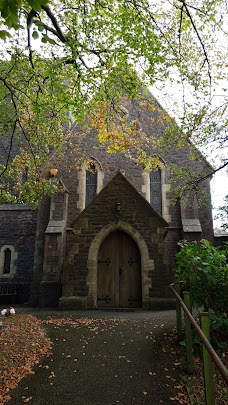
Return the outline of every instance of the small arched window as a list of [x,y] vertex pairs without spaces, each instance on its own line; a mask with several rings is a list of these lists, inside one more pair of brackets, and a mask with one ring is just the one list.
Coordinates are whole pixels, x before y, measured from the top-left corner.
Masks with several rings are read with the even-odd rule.
[[28,167],[25,167],[25,168],[22,174],[22,184],[24,184],[28,179]]
[[142,192],[147,200],[156,211],[161,216],[168,222],[171,222],[170,207],[170,198],[169,194],[171,186],[168,181],[169,177],[169,170],[166,165],[166,164],[162,158],[158,157],[159,159],[157,166],[153,171],[145,170],[143,172],[143,177]]
[[16,269],[15,262],[17,258],[18,254],[15,250],[14,246],[10,245],[5,245],[1,247],[0,252],[0,277],[7,278],[15,277],[14,276],[15,272],[16,274]]
[[77,207],[82,211],[95,197],[99,193],[103,187],[104,172],[100,163],[94,157],[90,157],[82,166],[81,170],[79,170],[78,175],[79,184],[78,185],[78,193],[79,199],[78,197]]
[[91,163],[87,169],[86,170],[86,197],[85,204],[86,206],[93,200],[97,193],[97,177],[98,179],[97,170],[95,164]]
[[162,215],[162,187],[161,174],[161,170],[159,169],[150,173],[150,202],[152,207],[161,215]]
[[10,249],[8,248],[6,248],[4,252],[4,261],[3,270],[3,274],[10,274],[11,266],[12,253]]

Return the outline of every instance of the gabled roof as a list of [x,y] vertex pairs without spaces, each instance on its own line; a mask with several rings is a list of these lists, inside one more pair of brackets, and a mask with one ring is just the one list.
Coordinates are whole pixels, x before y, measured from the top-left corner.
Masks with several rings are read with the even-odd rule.
[[[113,186],[115,185],[118,180],[119,186],[118,190],[120,191],[120,188],[122,188],[122,192],[128,188],[135,194],[139,201],[141,201],[144,207],[144,210],[148,210],[148,214],[150,214],[158,219],[162,226],[167,227],[168,223],[164,219],[150,204],[138,191],[126,177],[122,174],[119,169],[114,176],[96,196],[85,208],[77,217],[72,224],[73,228],[78,219],[82,216],[88,211],[95,205],[103,199],[105,200],[108,192],[113,190]],[[119,195],[115,195],[115,200],[113,206],[119,198]]]

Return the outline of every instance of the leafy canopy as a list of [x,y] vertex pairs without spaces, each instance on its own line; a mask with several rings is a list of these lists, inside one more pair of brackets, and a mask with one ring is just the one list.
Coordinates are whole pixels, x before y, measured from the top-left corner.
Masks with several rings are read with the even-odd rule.
[[[51,0],[0,0],[0,61],[0,131],[2,150],[0,172],[3,180],[0,192],[0,201],[36,202],[44,192],[53,192],[56,185],[44,178],[42,173],[49,165],[51,155],[61,153],[64,140],[63,124],[68,118],[77,123],[88,122],[88,118],[98,131],[100,141],[108,146],[110,152],[133,150],[135,156],[147,163],[154,151],[177,140],[181,144],[187,138],[192,138],[199,144],[213,143],[217,139],[223,146],[225,141],[224,129],[227,122],[227,98],[223,96],[219,105],[214,108],[213,102],[217,83],[225,78],[226,47],[224,42],[227,38],[224,31],[226,25],[224,0],[196,1],[187,2],[183,0],[154,2],[147,0]],[[149,109],[154,109],[154,104],[141,93],[143,88],[153,84],[165,85],[167,81],[188,90],[191,95],[188,100],[183,92],[182,114],[179,121],[182,131],[178,131],[172,120],[163,140],[154,139],[149,152],[145,151],[146,139],[137,128],[137,122],[130,122],[122,107],[122,100],[127,96],[131,101],[140,96]],[[28,179],[23,184],[22,175],[27,169]],[[10,142],[6,144],[4,138],[6,134]],[[163,112],[162,120],[169,121]],[[223,43],[220,47],[221,34]]]

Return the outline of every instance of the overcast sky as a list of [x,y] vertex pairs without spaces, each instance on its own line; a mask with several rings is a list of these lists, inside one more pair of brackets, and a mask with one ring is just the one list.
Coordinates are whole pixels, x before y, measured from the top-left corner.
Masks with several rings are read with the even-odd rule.
[[[173,105],[175,100],[179,105],[179,112],[182,108],[182,90],[175,85],[169,86],[168,83],[166,88],[165,86],[165,95],[158,85],[151,88],[151,92],[157,99],[162,106],[178,123],[178,112],[175,116]],[[213,211],[213,218],[217,213],[216,209],[223,205],[225,196],[228,195],[228,169],[227,167],[213,175],[211,182],[211,188]],[[215,158],[215,154],[209,153],[206,154],[201,151],[205,156],[209,163],[214,167],[216,161],[216,168],[219,164],[219,157]],[[221,227],[221,219],[214,219],[214,228],[218,228]],[[223,157],[227,158],[226,152],[223,151]],[[216,154],[222,156],[222,151],[220,154],[216,150]],[[227,83],[223,86],[227,88]]]

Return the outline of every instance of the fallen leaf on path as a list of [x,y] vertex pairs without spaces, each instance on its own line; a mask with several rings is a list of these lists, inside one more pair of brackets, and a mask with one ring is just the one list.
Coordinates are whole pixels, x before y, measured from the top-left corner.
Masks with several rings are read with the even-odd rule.
[[28,397],[23,399],[23,403],[27,403],[31,401],[32,400],[32,396]]
[[0,387],[0,404],[4,404],[9,401],[10,397],[8,394],[9,390],[16,387],[20,380],[30,374],[34,374],[32,367],[39,362],[40,358],[48,353],[51,347],[51,342],[45,335],[45,333],[41,325],[41,321],[31,315],[23,315],[17,314],[12,317],[5,319],[4,323],[9,326],[9,329],[3,330],[0,336],[0,351],[3,355],[1,360],[2,364],[2,383]]

